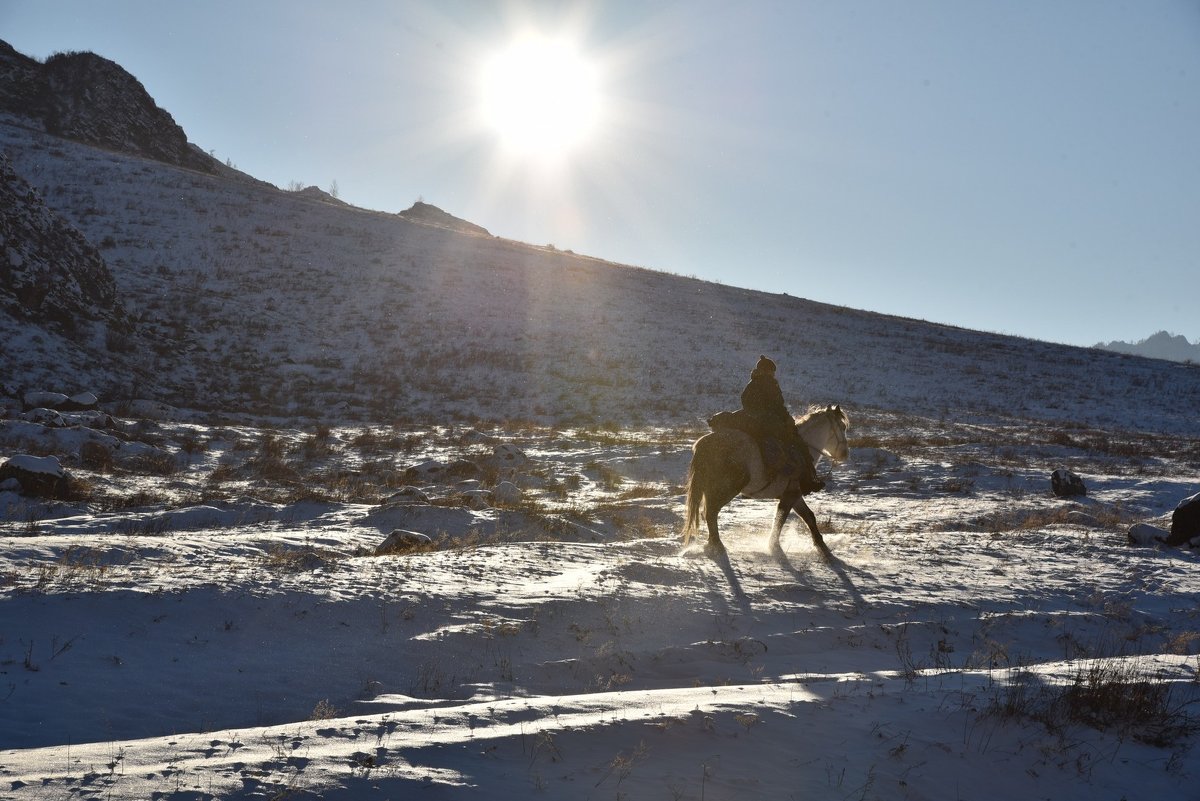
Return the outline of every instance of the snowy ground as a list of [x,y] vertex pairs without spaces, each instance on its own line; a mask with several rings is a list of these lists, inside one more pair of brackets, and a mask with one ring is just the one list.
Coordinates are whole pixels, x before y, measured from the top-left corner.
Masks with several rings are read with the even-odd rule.
[[[110,464],[74,460],[89,432],[0,421],[0,453],[58,453],[76,482],[76,500],[48,506],[0,493],[0,797],[18,799],[111,798],[505,798],[1156,799],[1193,797],[1200,767],[1195,747],[1200,674],[1200,571],[1190,550],[1128,547],[1125,532],[1134,521],[1163,523],[1176,501],[1195,492],[1197,449],[1191,440],[1014,424],[970,425],[850,409],[852,460],[835,468],[828,489],[809,498],[836,559],[824,563],[794,519],[785,530],[781,553],[765,550],[771,504],[738,500],[722,516],[727,561],[679,550],[683,482],[693,430],[265,430],[257,427],[117,420],[125,439]],[[432,550],[375,556],[384,536],[397,527],[430,535]],[[1049,493],[1049,473],[1064,465],[1085,477],[1088,498],[1063,502]],[[523,499],[504,509],[485,503],[503,479],[521,487]],[[515,467],[493,459],[502,445],[517,445],[529,460]]]

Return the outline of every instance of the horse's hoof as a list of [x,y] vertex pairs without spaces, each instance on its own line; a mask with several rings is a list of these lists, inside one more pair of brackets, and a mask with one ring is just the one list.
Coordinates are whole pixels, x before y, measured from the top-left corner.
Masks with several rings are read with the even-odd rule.
[[710,541],[705,546],[704,551],[709,557],[716,558],[723,556],[727,553],[725,547],[720,541],[714,543]]

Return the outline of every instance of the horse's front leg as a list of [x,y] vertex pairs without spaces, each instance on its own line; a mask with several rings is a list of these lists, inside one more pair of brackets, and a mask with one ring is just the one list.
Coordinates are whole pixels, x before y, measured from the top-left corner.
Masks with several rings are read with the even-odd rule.
[[825,542],[821,533],[820,533],[815,515],[801,496],[796,499],[794,503],[794,507],[797,513],[804,521],[807,525],[811,533],[814,545],[826,560],[831,559],[833,555]]

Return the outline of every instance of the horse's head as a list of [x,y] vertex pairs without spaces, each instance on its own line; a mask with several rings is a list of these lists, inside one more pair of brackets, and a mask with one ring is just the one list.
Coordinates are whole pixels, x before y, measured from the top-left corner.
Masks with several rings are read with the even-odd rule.
[[849,425],[848,417],[838,404],[809,413],[796,424],[797,431],[814,452],[814,457],[825,456],[835,463],[848,459],[849,451],[846,433]]

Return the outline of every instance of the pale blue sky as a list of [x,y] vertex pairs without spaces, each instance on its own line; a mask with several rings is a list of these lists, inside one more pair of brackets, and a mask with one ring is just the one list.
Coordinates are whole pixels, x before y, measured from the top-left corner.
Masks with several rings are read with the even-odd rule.
[[[200,147],[273,184],[337,185],[343,200],[368,208],[399,212],[420,197],[499,235],[628,263],[852,307],[1073,344],[1141,339],[1161,329],[1200,339],[1200,2],[1179,0],[776,2],[299,2],[295,0],[200,2],[0,0],[0,38],[37,59],[63,50],[89,50],[116,61],[136,76]],[[570,35],[599,71],[603,112],[592,137],[555,168],[503,155],[493,133],[476,123],[482,58],[528,27]]]

